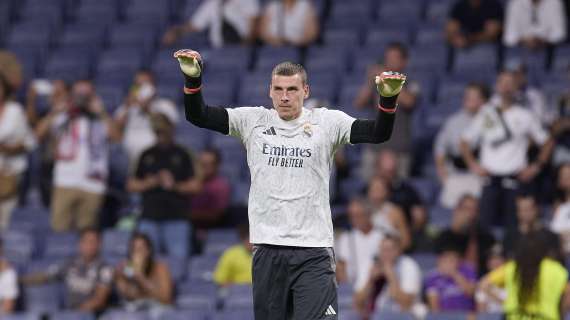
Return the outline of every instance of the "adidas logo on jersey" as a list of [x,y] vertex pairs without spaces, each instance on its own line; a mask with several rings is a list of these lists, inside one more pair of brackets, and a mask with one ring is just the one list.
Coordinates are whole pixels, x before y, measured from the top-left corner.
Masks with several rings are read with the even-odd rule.
[[330,304],[325,312],[325,316],[332,315],[336,315],[336,311],[334,309]]
[[274,127],[270,127],[270,128],[262,132],[263,134],[268,135],[277,135],[275,130]]

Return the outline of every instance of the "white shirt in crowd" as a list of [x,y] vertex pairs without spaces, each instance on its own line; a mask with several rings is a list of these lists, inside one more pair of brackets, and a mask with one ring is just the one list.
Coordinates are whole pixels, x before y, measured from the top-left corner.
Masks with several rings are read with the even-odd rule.
[[[0,113],[0,144],[9,144],[9,145],[22,143],[29,152],[35,147],[36,143],[33,133],[30,128],[25,114],[21,105],[15,102],[5,102],[3,113]],[[26,153],[15,155],[6,155],[0,152],[0,171],[15,175],[21,174],[27,167],[27,157]]]
[[561,0],[539,0],[537,6],[533,5],[534,0],[510,0],[506,9],[505,24],[503,37],[503,41],[505,45],[510,47],[518,45],[523,38],[532,37],[538,37],[551,44],[562,42],[566,37],[566,19],[564,6]]
[[306,21],[312,16],[313,8],[311,3],[306,0],[297,0],[292,8],[286,12],[281,1],[274,1],[269,3],[266,7],[264,12],[264,16],[268,17],[269,25],[269,30],[272,35],[288,40],[290,42],[296,43],[302,40],[305,32]]
[[124,130],[123,141],[123,145],[128,155],[130,167],[132,167],[136,164],[141,153],[148,148],[155,144],[156,140],[156,136],[152,128],[150,120],[150,113],[162,113],[174,124],[178,123],[179,117],[178,111],[175,106],[170,100],[158,98],[152,101],[149,107],[149,112],[143,111],[141,107],[135,106],[128,107],[123,105],[119,107],[115,113],[115,118],[121,118],[126,112],[126,124]]
[[[89,148],[89,120],[83,116],[75,120],[77,128],[77,133],[79,138],[76,146],[69,146],[69,150],[74,155],[64,160],[59,158],[55,161],[53,178],[54,180],[54,186],[58,187],[73,188],[92,193],[101,194],[105,192],[106,188],[106,179],[95,179],[90,177],[90,168],[91,160]],[[59,114],[54,120],[53,127],[57,132],[67,119],[67,115],[63,114]],[[105,151],[103,163],[106,164],[101,167],[102,173],[106,178],[107,169],[107,161],[108,153]],[[60,139],[58,146],[62,144]]]
[[502,113],[502,121],[498,109],[493,104],[488,104],[479,112],[472,123],[462,134],[463,139],[473,146],[480,142],[480,164],[493,175],[502,176],[516,174],[527,166],[527,153],[531,139],[538,145],[544,144],[548,138],[547,132],[543,129],[539,120],[529,111],[517,105],[512,106]]
[[247,151],[247,160],[251,175],[251,186],[249,196],[248,208],[250,227],[250,241],[255,244],[268,244],[307,247],[333,247],[333,229],[329,198],[329,184],[334,154],[341,145],[349,143],[352,124],[356,119],[340,111],[323,108],[309,109],[303,108],[301,114],[296,120],[284,121],[279,117],[276,110],[259,107],[246,107],[244,108],[227,109],[229,116],[229,135],[240,138]]
[[[420,296],[422,285],[422,274],[419,266],[411,257],[404,255],[397,260],[395,271],[397,275],[400,287],[403,292],[415,296],[414,305],[417,305],[421,303]],[[386,284],[376,299],[375,308],[377,310],[381,310],[398,312],[401,311],[400,304],[391,297],[388,286]]]
[[346,267],[346,271],[349,283],[351,283],[355,291],[362,289],[366,284],[369,274],[379,250],[379,244],[383,237],[383,233],[376,229],[373,229],[366,234],[356,228],[349,231],[345,232],[339,237],[335,251],[339,261],[345,262]]
[[191,25],[201,31],[209,27],[209,37],[211,44],[215,47],[219,47],[223,46],[222,28],[222,16],[228,23],[232,25],[242,38],[247,37],[252,27],[252,19],[259,15],[260,8],[258,0],[206,0],[200,6],[191,18]]
[[8,268],[0,272],[0,302],[7,300],[16,299],[19,294],[17,275],[16,271],[12,268]]
[[[558,207],[554,213],[554,215],[550,225],[550,229],[554,232],[561,235],[570,234],[570,200],[558,206]],[[563,246],[565,250],[565,252],[570,253],[570,237],[564,236],[562,238],[563,242]]]

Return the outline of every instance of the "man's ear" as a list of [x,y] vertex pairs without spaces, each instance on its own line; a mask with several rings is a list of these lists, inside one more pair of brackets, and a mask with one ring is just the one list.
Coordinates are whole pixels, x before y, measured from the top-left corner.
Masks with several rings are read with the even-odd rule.
[[272,85],[270,82],[269,86],[269,90],[268,94],[271,99],[272,97],[272,92],[271,87],[272,89]]
[[310,94],[310,89],[308,84],[305,84],[303,87],[304,93],[304,97],[305,99],[309,98]]

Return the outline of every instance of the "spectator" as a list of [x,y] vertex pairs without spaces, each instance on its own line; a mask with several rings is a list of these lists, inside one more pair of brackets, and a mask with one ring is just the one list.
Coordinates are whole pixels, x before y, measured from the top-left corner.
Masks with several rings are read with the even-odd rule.
[[214,47],[221,47],[225,45],[239,44],[252,42],[255,37],[255,27],[258,17],[260,9],[258,0],[206,0],[201,3],[189,21],[169,28],[162,38],[163,45],[170,46],[174,44],[180,37],[186,34],[204,31],[208,28],[210,44]]
[[368,186],[368,198],[372,211],[372,222],[374,227],[383,233],[394,232],[400,236],[403,250],[409,249],[411,242],[411,235],[409,226],[406,220],[405,215],[400,207],[389,201],[390,194],[390,190],[386,180],[378,176],[371,179]]
[[398,177],[399,165],[396,153],[388,149],[380,151],[377,156],[375,170],[373,175],[383,178],[388,184],[390,188],[390,192],[389,201],[400,207],[403,210],[412,234],[414,249],[427,249],[429,242],[425,237],[425,227],[428,219],[427,212],[417,191],[413,186]]
[[444,125],[437,135],[434,150],[436,167],[438,176],[443,188],[440,197],[440,201],[443,206],[449,208],[454,208],[458,200],[466,193],[476,196],[480,196],[481,190],[481,178],[469,172],[466,165],[461,156],[460,143],[461,133],[470,125],[477,114],[483,106],[488,101],[490,94],[486,86],[481,84],[471,83],[465,89],[463,100],[463,109],[457,112],[447,119]]
[[[26,102],[26,112],[29,122],[34,129],[38,127],[39,123],[45,118],[54,110],[65,110],[68,106],[70,102],[70,95],[69,88],[63,80],[56,80],[52,81],[44,80],[37,80],[28,87]],[[44,206],[50,207],[52,194],[53,180],[53,171],[55,158],[57,139],[56,135],[52,132],[48,132],[42,138],[39,145],[40,166],[39,189]]]
[[138,310],[148,310],[150,314],[159,315],[173,303],[173,285],[168,265],[156,260],[153,246],[150,240],[145,234],[135,233],[130,240],[127,260],[120,263],[116,271],[115,282],[118,296],[124,308],[131,311]]
[[562,241],[564,253],[567,255],[570,254],[570,163],[562,165],[558,170],[557,181],[557,198],[554,204],[554,215],[549,228],[554,232],[558,234]]
[[446,37],[449,44],[454,48],[459,49],[468,47],[483,43],[493,43],[497,42],[501,31],[501,23],[503,12],[501,5],[497,0],[458,0],[451,9],[450,16],[446,26]]
[[368,280],[364,288],[354,293],[354,307],[361,316],[365,318],[372,314],[376,310],[382,310],[398,312],[412,312],[416,313],[421,312],[420,302],[421,286],[421,271],[417,263],[411,258],[402,254],[402,248],[400,238],[392,234],[387,234],[380,243],[379,254],[378,258],[370,270]]
[[146,149],[154,145],[156,141],[156,137],[151,125],[150,120],[152,114],[159,113],[165,115],[174,126],[178,121],[179,116],[176,107],[170,100],[158,97],[156,93],[156,88],[153,74],[149,71],[139,71],[135,76],[132,86],[124,104],[118,108],[115,114],[118,129],[122,135],[123,144],[128,155],[130,168],[134,168],[141,153]]
[[503,38],[504,45],[511,47],[519,46],[534,50],[543,48],[548,45],[558,44],[564,41],[566,37],[566,17],[564,13],[564,6],[561,0],[510,0],[507,5]]
[[319,20],[312,2],[307,0],[275,0],[268,3],[264,9],[260,22],[259,31],[259,36],[263,42],[272,46],[284,46],[288,45],[297,46],[307,46],[314,42],[319,35]]
[[[570,90],[567,90],[559,99],[554,116],[555,120],[552,125],[551,131],[556,143],[553,155],[552,164],[555,166],[559,166],[570,161]],[[567,73],[570,79],[570,67]]]
[[551,256],[561,260],[562,255],[559,237],[546,228],[541,222],[538,205],[534,196],[526,194],[520,194],[516,199],[516,205],[517,209],[516,213],[518,220],[518,224],[516,228],[507,230],[503,240],[503,247],[505,251],[505,255],[510,259],[515,254],[517,247],[523,236],[531,232],[534,232],[542,236],[549,245],[549,249],[551,250]]
[[0,239],[0,316],[3,315],[13,313],[15,309],[16,305],[16,301],[19,295],[19,290],[18,283],[17,274],[15,270],[8,261],[3,258],[3,246]]
[[[514,199],[518,189],[522,187],[527,188],[534,178],[547,162],[552,149],[553,144],[537,119],[531,112],[516,104],[515,99],[516,89],[514,76],[512,72],[504,71],[499,75],[497,82],[497,94],[501,97],[481,110],[461,137],[461,148],[464,159],[470,171],[484,178],[484,183],[481,200],[481,216],[480,221],[483,227],[491,227],[497,218],[504,218],[507,226],[512,227],[516,226],[515,206]],[[531,141],[541,146],[540,154],[532,164],[528,164],[527,153]],[[480,150],[479,161],[475,158],[469,147],[480,144]]]
[[201,189],[201,180],[193,177],[193,167],[190,157],[184,148],[174,143],[174,128],[168,117],[161,114],[154,114],[150,122],[157,138],[156,144],[144,151],[140,157],[136,170],[128,182],[128,191],[142,193],[142,212],[138,227],[139,231],[148,235],[157,249],[164,246],[169,255],[185,258],[190,254],[191,228],[189,217],[188,195],[198,193]]
[[97,226],[97,216],[105,195],[108,169],[108,152],[109,140],[114,139],[116,135],[112,121],[106,112],[101,101],[96,95],[94,86],[90,81],[82,80],[73,84],[71,94],[71,105],[53,105],[49,114],[41,120],[36,129],[36,133],[41,140],[51,133],[56,136],[56,158],[54,166],[54,187],[51,205],[51,223],[54,230],[58,232]]
[[249,241],[249,226],[246,224],[238,226],[238,232],[241,243],[226,249],[220,258],[215,269],[213,277],[214,282],[220,286],[224,287],[235,284],[252,284],[252,254],[254,250],[253,246]]
[[54,281],[63,281],[65,289],[65,295],[64,300],[66,308],[86,312],[101,312],[106,308],[111,291],[111,286],[113,278],[113,269],[103,262],[100,256],[101,240],[101,236],[98,230],[90,228],[85,229],[81,232],[78,247],[78,256],[68,261],[51,266],[44,272],[27,275],[21,281],[26,285],[34,285]]
[[369,277],[369,273],[373,264],[378,251],[378,245],[383,237],[383,232],[378,229],[375,229],[372,220],[372,211],[370,206],[365,200],[358,198],[354,198],[350,202],[347,210],[351,226],[351,230],[347,231],[340,235],[337,245],[336,251],[337,259],[337,277],[340,282],[350,283],[355,291],[361,290],[364,286]]
[[219,168],[221,161],[221,155],[217,150],[209,149],[201,152],[199,156],[199,166],[203,180],[203,186],[201,191],[192,197],[191,206],[191,218],[192,222],[197,228],[218,226],[223,222],[223,218],[229,206],[230,198],[230,184],[227,178],[219,174]]
[[454,211],[450,227],[442,232],[437,238],[436,243],[442,247],[448,247],[454,244],[458,246],[464,259],[464,262],[474,268],[480,274],[487,273],[486,264],[488,258],[487,254],[495,242],[494,236],[485,229],[481,228],[477,222],[478,214],[478,200],[470,195],[465,195],[459,201]]
[[437,248],[438,253],[437,268],[428,275],[425,280],[425,288],[430,311],[435,313],[440,312],[455,312],[453,311],[468,312],[475,311],[474,297],[476,286],[476,274],[474,269],[463,261],[462,252],[461,248],[455,244],[446,244]]
[[549,319],[558,320],[562,318],[561,304],[569,294],[568,273],[564,266],[549,256],[549,243],[542,241],[544,239],[535,233],[530,233],[522,238],[513,261],[509,262],[487,275],[481,282],[481,286],[488,294],[492,296],[492,286],[504,287],[507,294],[503,307],[508,319]]
[[[416,107],[420,91],[420,85],[412,80],[402,89],[398,98],[398,105],[400,109],[396,118],[394,126],[398,129],[393,132],[389,141],[385,142],[379,146],[382,149],[392,149],[397,151],[401,168],[400,167],[402,176],[407,176],[409,172],[411,164],[410,153],[411,151],[412,115]],[[387,45],[381,62],[370,66],[367,71],[365,82],[361,86],[353,104],[359,109],[371,107],[375,108],[377,102],[375,84],[374,80],[376,75],[380,74],[385,71],[393,71],[402,73],[406,72],[408,64],[408,49],[403,43],[395,42]],[[369,146],[366,150],[364,156],[364,168],[367,172],[373,165],[373,160],[376,153],[377,147]],[[368,172],[364,176],[369,176]]]
[[[20,88],[24,80],[23,71],[22,65],[16,56],[11,51],[0,50],[0,76],[3,77],[8,84],[11,94],[16,94]],[[8,97],[13,98],[11,95]]]
[[12,211],[16,207],[18,200],[18,187],[24,171],[25,171],[28,163],[26,153],[31,151],[35,145],[35,141],[33,133],[29,127],[26,117],[21,105],[11,100],[11,91],[10,86],[4,77],[0,74],[0,232],[8,227]]
[[[475,295],[475,299],[477,304],[477,312],[482,313],[501,313],[503,309],[502,306],[507,296],[505,289],[495,286],[488,289],[492,292],[489,294],[480,287],[478,287]],[[491,273],[505,264],[505,259],[502,248],[498,243],[491,248],[488,257],[487,264],[487,268]]]

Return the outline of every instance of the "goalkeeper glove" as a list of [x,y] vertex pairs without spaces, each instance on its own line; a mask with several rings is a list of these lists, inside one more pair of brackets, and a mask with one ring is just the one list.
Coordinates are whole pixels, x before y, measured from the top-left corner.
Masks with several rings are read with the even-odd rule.
[[375,81],[378,92],[380,96],[385,97],[390,97],[397,96],[401,91],[406,80],[406,76],[403,74],[397,72],[387,71],[378,76],[376,76]]
[[189,49],[184,49],[175,51],[174,56],[178,61],[183,74],[185,78],[185,87],[190,90],[199,90],[201,86],[202,82],[202,72],[203,68],[202,61],[200,54],[196,51]]

